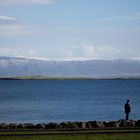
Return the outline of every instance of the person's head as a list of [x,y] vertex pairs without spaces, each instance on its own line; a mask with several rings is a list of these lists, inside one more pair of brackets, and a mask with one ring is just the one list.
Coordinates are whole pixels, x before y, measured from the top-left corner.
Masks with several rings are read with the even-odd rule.
[[128,103],[131,101],[128,99],[127,102]]

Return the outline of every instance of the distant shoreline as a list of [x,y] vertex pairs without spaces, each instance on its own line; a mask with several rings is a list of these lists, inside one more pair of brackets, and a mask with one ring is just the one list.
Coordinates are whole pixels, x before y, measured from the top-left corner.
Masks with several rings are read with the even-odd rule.
[[13,77],[7,76],[9,77],[0,77],[0,80],[140,80],[140,79],[139,75],[138,77],[132,77],[134,76],[130,77],[100,77],[96,78],[92,77],[93,78],[85,77],[49,77],[43,76],[45,77],[41,76],[21,76],[15,77],[17,76]]

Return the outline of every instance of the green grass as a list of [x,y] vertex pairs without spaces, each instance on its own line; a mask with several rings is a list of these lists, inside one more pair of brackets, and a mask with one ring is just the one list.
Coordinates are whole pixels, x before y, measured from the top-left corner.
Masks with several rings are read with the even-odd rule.
[[119,135],[121,134],[117,135],[107,135],[103,134],[105,135],[63,135],[59,136],[61,135],[56,136],[58,135],[52,136],[38,136],[18,137],[12,136],[14,137],[1,137],[0,140],[139,140],[140,136],[140,135],[132,134],[125,134],[121,135],[123,134]]
[[140,134],[87,134],[83,135],[83,134],[81,135],[77,134],[75,135],[56,135],[40,136],[22,136],[24,137],[16,136],[6,136],[0,137],[0,140],[140,140]]

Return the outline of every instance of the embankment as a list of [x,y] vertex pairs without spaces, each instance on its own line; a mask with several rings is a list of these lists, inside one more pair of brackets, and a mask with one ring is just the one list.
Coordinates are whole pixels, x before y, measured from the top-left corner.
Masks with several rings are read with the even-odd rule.
[[108,121],[110,122],[104,121],[95,121],[79,122],[80,121],[73,122],[69,122],[53,123],[42,123],[38,124],[24,123],[0,123],[0,131],[5,130],[14,130],[12,129],[19,130],[37,130],[39,129],[44,130],[64,130],[85,129],[94,129],[117,128],[135,128],[140,127],[140,120],[135,121],[133,120],[119,120],[117,121]]

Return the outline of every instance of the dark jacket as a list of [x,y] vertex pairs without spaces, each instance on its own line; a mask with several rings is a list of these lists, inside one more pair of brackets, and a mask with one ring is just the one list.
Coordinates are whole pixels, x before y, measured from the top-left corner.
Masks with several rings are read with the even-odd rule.
[[125,113],[129,113],[131,110],[130,106],[127,102],[124,107],[125,109]]

